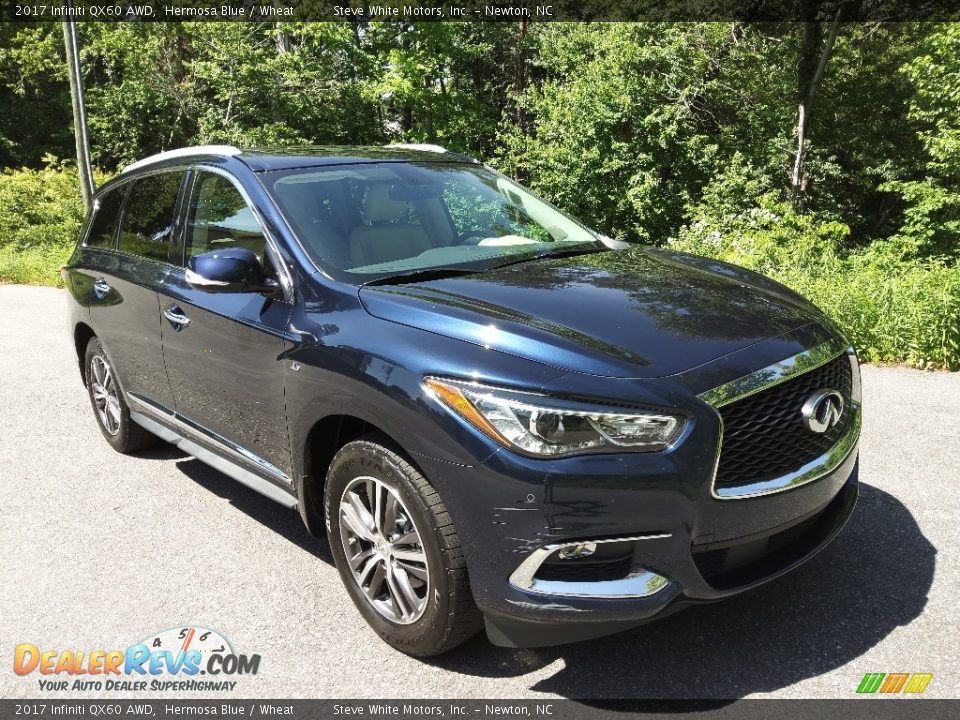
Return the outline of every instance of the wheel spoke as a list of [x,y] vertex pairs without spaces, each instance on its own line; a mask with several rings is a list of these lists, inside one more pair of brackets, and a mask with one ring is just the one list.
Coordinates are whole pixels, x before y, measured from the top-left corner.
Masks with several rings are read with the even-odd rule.
[[350,504],[341,504],[341,516],[348,526],[351,531],[357,536],[372,543],[376,537],[370,527],[358,510],[358,504],[369,519],[369,514],[358,500],[355,504],[351,497]]
[[408,614],[415,614],[419,609],[421,601],[412,587],[408,576],[406,572],[402,567],[394,566],[390,575],[393,579],[393,586],[398,589],[408,610]]
[[390,492],[385,489],[384,494],[386,495],[384,508],[383,523],[381,527],[381,532],[386,536],[395,529],[397,515],[398,499],[394,493]]
[[399,581],[398,575],[393,567],[387,564],[386,569],[386,580],[388,587],[390,596],[396,610],[398,616],[403,620],[412,614],[416,609],[416,603],[410,604],[409,598],[405,594]]
[[359,571],[357,575],[357,581],[362,587],[364,584],[370,577],[375,569],[382,564],[382,559],[378,556],[375,555],[370,557]]
[[365,481],[365,487],[371,518],[371,528],[376,528],[377,502],[378,489],[379,483],[372,479]]
[[393,557],[399,560],[410,562],[420,563],[426,565],[426,556],[423,550],[415,549],[394,549],[392,553]]
[[425,582],[428,580],[428,573],[426,567],[420,567],[398,559],[398,566],[404,570],[409,575],[411,575]]
[[376,482],[374,486],[375,505],[373,507],[373,513],[376,529],[385,537],[387,528],[385,524],[385,507],[389,493],[382,483]]
[[374,518],[369,509],[364,504],[361,497],[355,493],[351,493],[349,497],[351,507],[353,508],[360,520],[368,530],[370,532],[375,534],[376,528]]
[[99,357],[95,357],[92,363],[92,368],[94,376],[98,384],[102,385],[104,384],[103,379],[104,375],[103,370],[103,361]]
[[368,597],[372,600],[376,599],[380,592],[386,576],[386,566],[383,561],[377,558],[374,572],[369,584],[365,590]]
[[359,572],[369,559],[376,552],[371,548],[367,548],[348,558],[349,563],[355,572]]

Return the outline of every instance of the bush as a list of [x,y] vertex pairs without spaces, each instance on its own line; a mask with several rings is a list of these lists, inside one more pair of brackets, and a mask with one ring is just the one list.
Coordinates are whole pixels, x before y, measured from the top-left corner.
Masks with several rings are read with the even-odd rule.
[[43,169],[4,170],[0,177],[0,282],[10,282],[51,285],[60,285],[59,267],[65,262],[78,238],[84,217],[84,213],[76,169],[59,163],[49,156]]
[[17,250],[10,247],[0,247],[0,283],[9,283],[38,285],[63,286],[59,271],[72,254],[73,244],[63,247],[36,248],[27,250]]
[[845,253],[841,247],[850,230],[840,222],[819,221],[813,216],[794,212],[790,207],[767,194],[752,208],[713,215],[707,207],[699,207],[696,220],[685,227],[671,244],[674,249],[715,257],[766,274],[809,298],[841,326],[866,362],[902,362],[921,368],[960,369],[960,268],[943,262],[906,256],[900,243],[877,241],[868,250]]

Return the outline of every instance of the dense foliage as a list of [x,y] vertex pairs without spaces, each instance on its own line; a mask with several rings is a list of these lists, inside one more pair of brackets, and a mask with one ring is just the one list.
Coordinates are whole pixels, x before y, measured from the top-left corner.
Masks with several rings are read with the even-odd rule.
[[[196,142],[231,142],[239,145],[434,142],[477,156],[528,183],[548,198],[607,234],[637,242],[668,244],[756,268],[807,294],[844,326],[868,359],[960,368],[960,24],[522,23],[122,24],[88,23],[79,28],[95,164],[107,171],[154,151]],[[59,25],[0,26],[0,167],[25,169],[0,175],[0,280],[51,282],[80,221],[74,176],[44,156],[73,157],[69,99]]]
[[36,284],[53,284],[59,282],[58,270],[68,257],[82,226],[84,213],[75,169],[62,166],[51,157],[46,157],[43,169],[3,170],[0,176],[0,225],[3,229],[3,236],[0,240],[0,282],[20,282]]

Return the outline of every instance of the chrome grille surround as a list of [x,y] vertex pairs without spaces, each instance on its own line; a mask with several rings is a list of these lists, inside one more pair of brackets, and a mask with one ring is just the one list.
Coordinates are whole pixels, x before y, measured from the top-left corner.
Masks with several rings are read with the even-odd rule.
[[[782,492],[813,482],[830,473],[843,463],[856,446],[861,428],[861,393],[859,371],[854,348],[841,338],[837,337],[796,355],[700,394],[699,398],[712,406],[717,414],[721,427],[711,484],[711,495],[718,500],[744,499]],[[845,354],[851,364],[850,420],[842,434],[829,450],[781,476],[733,486],[717,487],[717,477],[723,445],[723,416],[720,410],[725,406],[747,398],[822,367]]]

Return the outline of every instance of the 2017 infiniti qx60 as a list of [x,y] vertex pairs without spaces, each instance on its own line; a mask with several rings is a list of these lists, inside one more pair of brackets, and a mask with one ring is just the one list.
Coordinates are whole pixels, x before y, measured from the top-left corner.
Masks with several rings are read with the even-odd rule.
[[713,260],[651,248],[628,248],[587,228],[515,183],[472,159],[433,146],[252,150],[210,145],[165,153],[136,163],[102,188],[65,275],[77,360],[105,440],[124,453],[163,439],[299,513],[312,534],[327,534],[345,588],[368,623],[387,642],[410,655],[436,655],[468,639],[484,626],[493,643],[510,646],[548,645],[610,634],[695,603],[717,600],[772,579],[810,558],[839,532],[856,502],[860,412],[859,370],[853,349],[829,320],[799,295],[757,274]]

